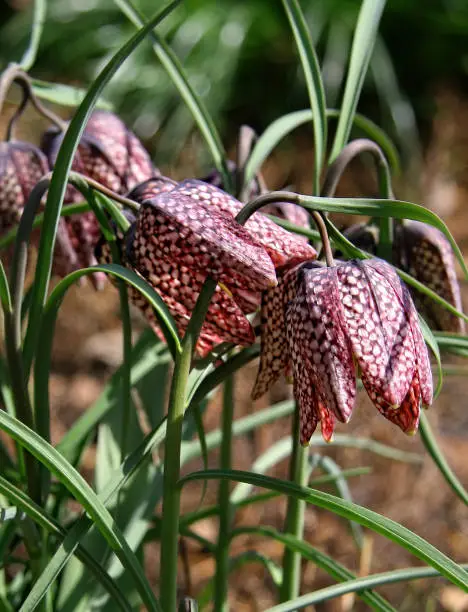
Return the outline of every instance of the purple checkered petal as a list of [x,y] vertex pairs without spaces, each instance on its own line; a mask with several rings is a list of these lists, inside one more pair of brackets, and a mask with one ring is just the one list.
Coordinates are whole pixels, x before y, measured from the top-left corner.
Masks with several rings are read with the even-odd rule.
[[389,405],[399,406],[406,395],[412,380],[416,367],[415,349],[410,322],[391,284],[367,262],[351,261],[337,266],[341,304],[345,328],[352,344],[353,351],[361,370],[361,376],[373,401],[378,397],[382,397]]
[[260,363],[256,381],[252,393],[252,398],[257,399],[266,393],[286,370],[290,361],[286,334],[285,317],[285,305],[296,295],[297,268],[277,270],[277,286],[262,292],[261,317],[261,346]]
[[375,258],[371,260],[367,260],[367,265],[377,271],[392,287],[398,300],[410,323],[414,347],[415,358],[422,399],[423,403],[428,406],[431,405],[433,397],[433,387],[432,374],[429,355],[419,323],[418,313],[415,307],[408,289],[398,276],[394,269],[385,262]]
[[[262,213],[257,212],[246,222],[245,227],[253,238],[266,249],[276,268],[285,265],[292,266],[303,261],[311,260],[316,258],[316,250],[299,237],[281,228]],[[206,206],[211,205],[235,217],[242,208],[243,204],[231,196],[214,186],[194,179],[182,181],[179,186],[189,195],[202,200]]]
[[[417,221],[405,221],[398,229],[396,236],[397,240],[396,254],[399,265],[415,278],[454,306],[457,310],[462,311],[462,306],[460,288],[456,275],[453,251],[449,242],[442,232],[435,228]],[[434,329],[450,332],[465,333],[465,322],[417,290],[410,287],[411,292],[423,315]]]
[[166,257],[185,265],[191,270],[201,272],[223,282],[229,281],[230,274],[234,269],[238,279],[244,277],[244,287],[252,291],[260,291],[276,284],[276,277],[272,261],[263,247],[254,241],[247,231],[232,218],[221,210],[211,209],[204,205],[204,201],[180,186],[169,193],[164,193],[142,205],[138,218],[132,248],[149,267],[155,258]]

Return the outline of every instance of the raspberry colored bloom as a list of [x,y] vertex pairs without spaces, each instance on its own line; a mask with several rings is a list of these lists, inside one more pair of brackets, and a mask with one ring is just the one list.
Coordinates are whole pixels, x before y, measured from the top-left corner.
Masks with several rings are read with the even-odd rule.
[[346,423],[352,414],[356,393],[356,363],[363,384],[371,400],[383,415],[409,434],[417,429],[421,402],[429,406],[432,401],[432,379],[429,357],[418,321],[417,313],[408,291],[391,266],[380,259],[341,263],[334,267],[326,267],[312,263],[303,264],[280,275],[278,286],[264,293],[262,304],[262,349],[259,372],[253,392],[253,398],[260,397],[283,372],[292,368],[295,395],[301,415],[301,442],[306,445],[320,420],[325,440],[331,439],[336,419]]
[[[106,111],[98,110],[93,113],[88,122],[74,158],[72,166],[73,170],[95,180],[104,186],[122,195],[143,181],[160,174],[158,170],[154,167],[148,154],[139,140],[115,114]],[[93,213],[89,212],[79,215],[75,215],[61,219],[57,240],[54,271],[62,277],[73,270],[96,264],[94,250],[100,236],[99,224]],[[51,128],[43,136],[42,146],[53,168],[64,134],[56,128]],[[82,201],[83,197],[75,188],[68,187],[64,204],[69,204]],[[95,284],[100,284],[104,278],[98,273],[94,278]]]
[[[260,213],[255,213],[243,228],[233,219],[243,205],[221,190],[196,180],[189,180],[175,185],[169,180],[152,179],[133,192],[133,198],[143,202],[136,221],[127,237],[126,263],[145,278],[161,296],[174,317],[180,333],[184,333],[202,286],[208,275],[220,282],[212,299],[197,347],[198,354],[205,355],[216,345],[223,342],[245,345],[254,343],[255,335],[246,314],[254,312],[259,305],[261,292],[276,284],[275,265],[293,263],[315,258],[316,254],[314,249],[276,225]],[[150,324],[156,325],[153,314]]]
[[49,170],[47,159],[41,151],[32,144],[16,141],[0,142],[0,235],[5,233],[19,223],[25,205],[34,186]]
[[[442,232],[435,228],[417,221],[405,221],[396,231],[396,249],[398,264],[416,279],[425,285],[454,306],[457,310],[462,311],[460,288],[456,275],[455,266],[455,260],[451,245]],[[450,332],[465,333],[465,323],[462,319],[451,313],[431,299],[415,289],[410,288],[416,303],[420,309],[421,313],[433,329]]]

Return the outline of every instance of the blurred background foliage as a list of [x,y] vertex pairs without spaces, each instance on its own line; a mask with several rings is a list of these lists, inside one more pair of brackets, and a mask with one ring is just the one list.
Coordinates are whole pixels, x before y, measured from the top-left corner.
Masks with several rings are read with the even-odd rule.
[[[259,133],[280,114],[306,107],[308,103],[301,70],[281,4],[270,0],[222,0],[187,0],[163,25],[162,31],[185,66],[193,85],[217,123],[227,146],[233,142],[240,123],[250,123]],[[415,155],[427,136],[433,111],[435,87],[442,86],[466,87],[468,67],[468,2],[464,0],[427,0],[423,2],[391,0],[384,13],[379,41],[375,49],[360,109],[389,132],[402,152],[404,161]],[[135,29],[111,0],[49,0],[45,27],[38,59],[32,74],[41,79],[86,86],[109,57]],[[106,91],[106,98],[155,152],[156,143],[159,164],[175,158],[193,133],[193,120],[148,44],[144,46],[125,63]],[[339,104],[352,36],[361,0],[303,0],[303,4],[323,67],[328,107],[333,108]],[[1,0],[0,54],[3,66],[19,58],[27,44],[32,5],[28,0]],[[136,0],[135,5],[148,17],[154,9],[154,0]]]

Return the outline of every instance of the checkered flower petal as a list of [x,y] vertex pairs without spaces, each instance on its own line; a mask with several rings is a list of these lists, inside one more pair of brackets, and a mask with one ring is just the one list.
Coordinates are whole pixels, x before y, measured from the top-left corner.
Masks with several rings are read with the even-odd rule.
[[262,292],[261,315],[261,349],[259,369],[251,397],[256,400],[266,393],[269,389],[286,371],[290,370],[290,358],[286,334],[285,309],[288,302],[295,297],[297,289],[297,275],[298,271],[297,267],[293,269],[285,268],[277,270],[277,286]]
[[14,226],[18,224],[23,212],[24,207],[34,186],[49,170],[47,159],[41,151],[31,144],[18,141],[0,142],[0,235],[5,233]]
[[[138,184],[154,176],[159,175],[159,171],[155,169],[148,154],[138,139],[116,115],[106,111],[98,110],[93,113],[88,122],[81,140],[72,165],[72,169],[98,181],[103,185],[122,195]],[[42,147],[48,157],[50,165],[54,166],[63,137],[63,132],[51,127],[43,136]]]
[[[456,275],[455,266],[455,260],[451,246],[446,237],[437,229],[417,221],[405,221],[397,230],[396,252],[398,264],[416,279],[425,285],[454,306],[457,310],[462,311],[460,288]],[[465,323],[462,319],[451,313],[428,297],[415,289],[409,288],[423,315],[434,329],[457,333],[465,333]]]
[[418,373],[415,373],[412,383],[404,400],[398,408],[391,408],[378,398],[375,404],[383,416],[399,427],[405,434],[412,435],[417,431],[419,423],[421,403],[421,390]]
[[431,366],[429,355],[419,323],[418,313],[412,300],[409,290],[396,273],[393,268],[380,259],[374,258],[366,262],[368,266],[372,267],[381,274],[392,287],[410,323],[415,351],[415,357],[418,373],[418,378],[420,386],[422,401],[427,406],[432,405],[433,393],[433,386]]
[[[316,250],[299,237],[281,228],[262,213],[257,212],[246,222],[245,227],[253,238],[265,248],[276,267],[286,265],[290,266],[316,258]],[[194,196],[205,203],[225,212],[234,218],[243,206],[241,202],[214,186],[194,179],[184,180],[180,185],[188,195]]]
[[137,185],[128,193],[126,197],[139,203],[143,203],[156,197],[162,193],[171,191],[178,186],[176,182],[169,178],[161,175],[162,176],[155,176]]
[[307,354],[311,369],[316,382],[316,390],[323,405],[333,412],[340,421],[347,422],[351,416],[356,396],[356,377],[351,344],[346,332],[341,312],[337,305],[339,301],[338,276],[336,268],[327,268],[312,264],[307,264],[301,267],[300,275],[304,278],[299,283],[300,289],[299,296],[303,293],[304,301],[300,310],[302,334],[302,349]]
[[287,304],[285,318],[289,349],[292,362],[294,385],[294,393],[300,415],[300,441],[302,445],[307,445],[319,422],[321,423],[322,435],[326,441],[331,441],[335,424],[335,417],[325,402],[320,381],[317,377],[317,370],[315,362],[304,343],[308,338],[304,328],[308,326],[307,313],[308,309],[307,300],[304,290]]
[[139,213],[132,247],[142,265],[150,268],[156,258],[165,257],[184,265],[192,271],[197,271],[204,277],[209,276],[226,284],[229,290],[229,280],[232,273],[244,279],[243,286],[251,291],[260,291],[276,284],[276,277],[273,264],[265,249],[252,238],[249,233],[230,216],[221,210],[211,209],[205,205],[203,198],[185,188],[182,183],[174,190],[144,203]]
[[[352,344],[353,352],[360,367],[362,380],[372,400],[375,401],[377,397],[381,398],[391,406],[399,406],[403,400],[412,381],[416,367],[415,349],[411,325],[407,314],[391,283],[378,271],[366,261],[361,262],[356,260],[344,263],[336,268],[339,280],[340,302],[347,333]],[[394,274],[392,267],[382,262],[387,275]]]

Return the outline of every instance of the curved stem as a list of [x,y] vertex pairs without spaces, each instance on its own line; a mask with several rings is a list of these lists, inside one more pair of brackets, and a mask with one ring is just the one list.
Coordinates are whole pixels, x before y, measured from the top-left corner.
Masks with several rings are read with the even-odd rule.
[[[219,531],[216,554],[216,572],[214,584],[214,609],[221,612],[229,609],[228,602],[228,580],[230,564],[229,554],[230,544],[230,534],[233,510],[230,501],[230,483],[222,480],[219,484],[218,496],[219,518]],[[222,439],[220,453],[220,469],[231,469],[231,458],[233,433],[232,429],[234,409],[233,393],[234,389],[234,378],[231,374],[224,383],[224,390],[222,420]]]
[[327,230],[322,214],[316,211],[311,211],[311,215],[319,231],[327,265],[329,267],[334,267],[335,265],[329,238]]
[[[381,149],[376,143],[369,139],[362,138],[352,141],[343,148],[340,154],[328,169],[324,182],[322,190],[322,195],[326,197],[332,197],[335,193],[338,184],[343,174],[347,167],[354,158],[364,153],[370,153],[374,159],[378,178],[379,192],[382,197],[386,199],[394,199],[394,196],[391,183],[391,174],[388,162],[384,154]],[[380,232],[377,253],[381,257],[390,261],[392,252],[394,221],[390,218],[384,218],[379,220]]]
[[[63,132],[66,128],[68,124],[50,110],[43,106],[34,93],[29,76],[23,71],[21,67],[16,64],[11,64],[4,72],[0,79],[0,112],[3,106],[6,96],[12,84],[16,83],[22,87],[24,96],[22,106],[24,109],[25,104],[24,100],[31,102],[36,111],[54,124]],[[10,134],[13,127],[10,122],[8,129]],[[14,114],[14,121],[18,116],[17,112]]]
[[35,0],[34,5],[33,22],[31,30],[31,35],[29,44],[20,62],[20,64],[24,71],[29,71],[35,62],[44,24],[46,12],[46,0]]

